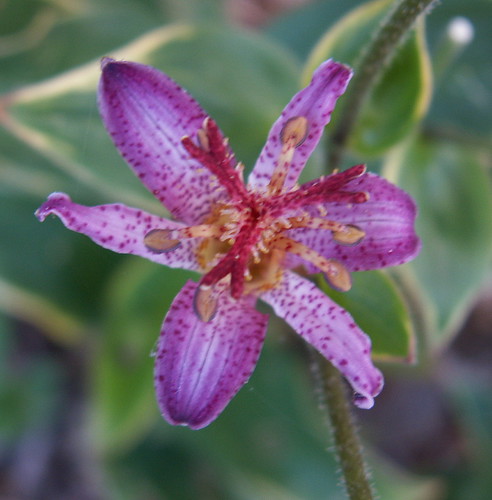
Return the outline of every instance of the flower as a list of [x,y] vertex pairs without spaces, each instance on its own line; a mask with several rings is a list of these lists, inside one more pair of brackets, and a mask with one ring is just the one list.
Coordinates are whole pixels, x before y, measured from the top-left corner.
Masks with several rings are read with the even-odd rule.
[[322,272],[330,285],[343,292],[351,287],[350,272],[401,264],[417,255],[420,243],[414,231],[416,208],[408,194],[359,165],[299,186],[296,180],[319,140],[337,99],[344,91],[352,74],[350,68],[329,60],[315,71],[310,85],[295,95],[274,124],[246,185],[243,181],[243,166],[238,163],[218,127],[191,96],[166,75],[149,66],[103,58],[98,107],[113,142],[139,178],[172,215],[174,221],[117,203],[91,207],[76,204],[64,193],[52,193],[35,214],[42,221],[50,214],[56,214],[69,229],[85,234],[101,246],[120,253],[135,254],[167,266],[185,268],[203,273],[199,283],[188,281],[173,302],[163,322],[155,359],[155,387],[159,406],[166,421],[199,429],[212,422],[249,378],[257,362],[267,329],[267,316],[254,309],[259,296],[302,337],[338,368],[353,388],[355,405],[370,409],[384,382],[381,373],[372,363],[370,341],[345,310],[331,300],[310,281],[292,270],[301,268],[306,273]]

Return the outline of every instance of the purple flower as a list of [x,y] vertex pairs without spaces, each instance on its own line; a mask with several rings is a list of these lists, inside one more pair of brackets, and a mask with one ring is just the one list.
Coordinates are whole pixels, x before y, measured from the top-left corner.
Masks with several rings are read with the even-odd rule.
[[120,204],[87,207],[72,202],[66,194],[54,192],[35,214],[41,221],[55,213],[69,229],[83,233],[105,248],[121,253],[136,254],[167,266],[185,268],[203,273],[199,283],[189,281],[176,297],[164,321],[158,344],[155,366],[155,387],[160,408],[166,421],[199,429],[212,422],[249,378],[257,362],[267,327],[267,316],[254,309],[259,296],[300,335],[339,369],[354,389],[356,406],[370,409],[383,384],[382,374],[372,365],[370,340],[356,325],[350,315],[305,278],[293,272],[294,267],[306,273],[322,272],[330,285],[345,292],[351,285],[350,272],[380,268],[405,263],[418,253],[420,243],[414,231],[416,208],[408,194],[359,165],[299,186],[296,180],[319,140],[337,99],[344,91],[352,74],[349,68],[328,60],[315,71],[311,84],[294,96],[274,125],[246,185],[243,181],[243,167],[235,158],[217,125],[181,87],[156,69],[139,64],[103,59],[98,106],[114,143],[141,181],[172,214],[173,221]]

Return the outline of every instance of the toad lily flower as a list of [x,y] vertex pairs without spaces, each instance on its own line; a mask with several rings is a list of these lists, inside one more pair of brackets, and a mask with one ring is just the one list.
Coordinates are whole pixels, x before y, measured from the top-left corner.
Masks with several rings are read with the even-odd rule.
[[346,292],[351,286],[350,272],[401,264],[416,256],[420,243],[414,231],[415,206],[408,194],[359,165],[299,186],[296,180],[317,144],[339,96],[344,92],[352,73],[346,66],[328,60],[317,69],[309,86],[294,96],[272,128],[264,148],[245,185],[242,165],[238,163],[216,124],[186,92],[167,76],[147,65],[103,59],[99,92],[99,106],[103,120],[117,148],[144,184],[174,217],[172,221],[119,203],[89,207],[76,204],[64,193],[53,193],[35,214],[42,221],[50,214],[56,214],[68,228],[87,235],[98,244],[119,253],[135,254],[171,267],[179,267],[203,273],[199,282],[188,281],[174,300],[164,320],[155,358],[155,385],[158,403],[166,421],[199,429],[214,420],[251,375],[258,359],[267,327],[267,316],[254,309],[259,296],[272,310],[341,371],[354,390],[354,403],[361,408],[370,408],[383,383],[382,373],[372,364],[370,341],[354,322],[350,315],[309,281],[292,270],[303,269],[304,273],[322,273],[332,287]]

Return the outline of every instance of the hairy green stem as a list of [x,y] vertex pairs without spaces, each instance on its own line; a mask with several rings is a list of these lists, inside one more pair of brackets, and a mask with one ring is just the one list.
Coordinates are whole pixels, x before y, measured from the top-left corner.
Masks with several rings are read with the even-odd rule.
[[429,10],[438,0],[399,0],[382,23],[355,66],[355,73],[344,100],[344,105],[337,125],[330,138],[331,143],[330,148],[331,152],[328,164],[331,170],[339,167],[341,162],[345,147],[361,109],[367,97],[380,76],[383,70],[392,59],[395,53],[395,49],[399,46],[419,16]]
[[[355,75],[349,87],[339,121],[331,137],[331,155],[328,159],[328,168],[333,169],[339,167],[349,137],[352,132],[360,111],[366,99],[385,67],[392,59],[398,47],[419,16],[429,10],[438,0],[398,0],[377,31],[355,66]],[[372,500],[374,496],[369,480],[368,470],[364,461],[361,446],[350,403],[347,397],[345,384],[337,370],[317,352],[311,350],[313,368],[323,401],[327,408],[332,431],[336,454],[340,464],[347,493],[350,500]]]
[[351,403],[348,401],[344,382],[335,367],[315,351],[311,350],[313,365],[313,371],[323,399],[322,403],[327,406],[336,453],[340,465],[347,493],[351,500],[373,500],[373,494],[369,479],[369,475],[363,458],[361,445],[352,413]]

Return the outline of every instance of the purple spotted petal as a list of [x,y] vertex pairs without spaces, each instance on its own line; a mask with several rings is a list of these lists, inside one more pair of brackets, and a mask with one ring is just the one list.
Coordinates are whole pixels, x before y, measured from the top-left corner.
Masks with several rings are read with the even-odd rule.
[[322,64],[315,72],[309,86],[297,93],[283,111],[281,115],[271,128],[267,141],[249,178],[249,184],[253,187],[264,187],[268,185],[282,148],[280,140],[281,132],[288,120],[297,116],[303,116],[307,118],[309,125],[308,136],[301,145],[297,148],[284,185],[289,187],[295,184],[305,164],[319,141],[325,126],[329,121],[337,99],[344,93],[352,74],[350,68],[330,60]]
[[[308,229],[290,230],[288,236],[305,244],[326,257],[340,260],[351,271],[359,271],[375,269],[403,264],[416,256],[421,248],[420,240],[416,235],[414,226],[417,210],[414,202],[408,194],[379,176],[368,173],[346,184],[345,191],[367,191],[370,196],[369,201],[359,204],[326,204],[327,218],[341,223],[355,225],[365,231],[366,236],[359,244],[352,246],[345,246],[333,241],[330,231]],[[318,272],[312,265],[306,264],[307,269],[311,272]],[[319,212],[314,207],[309,210],[314,215],[319,216]]]
[[41,222],[50,214],[54,214],[58,216],[66,227],[74,231],[87,235],[95,242],[103,247],[119,253],[135,254],[167,266],[182,268],[190,270],[198,270],[199,266],[196,259],[197,240],[184,240],[180,246],[171,252],[157,254],[150,251],[145,247],[143,240],[146,233],[155,228],[166,229],[182,228],[182,224],[171,221],[122,204],[114,204],[89,207],[73,203],[65,193],[52,193],[47,200],[35,213]]
[[207,323],[201,322],[193,311],[193,298],[197,287],[196,283],[189,281],[176,297],[164,321],[158,346],[155,368],[155,383],[158,402],[163,416],[171,423],[177,425],[186,425],[193,429],[200,429],[214,420],[238,391],[248,380],[256,364],[264,339],[268,317],[254,310],[254,298],[248,295],[235,302],[226,292],[220,297],[218,311],[214,319]]
[[170,78],[152,67],[130,62],[119,62],[104,58],[99,89],[99,107],[105,125],[117,148],[143,183],[174,216],[178,220],[191,224],[200,223],[206,215],[210,213],[211,204],[224,196],[224,191],[219,191],[214,187],[212,174],[189,156],[181,144],[181,139],[185,136],[189,136],[194,140],[207,115],[193,98]]
[[374,402],[373,398],[379,394],[383,385],[383,378],[379,370],[371,362],[371,344],[367,335],[361,331],[347,311],[335,303],[310,282],[293,273],[286,271],[280,284],[262,295],[262,299],[271,305],[277,315],[281,317],[308,342],[312,345],[341,372],[352,386],[356,394],[354,403],[361,408],[371,408]]

